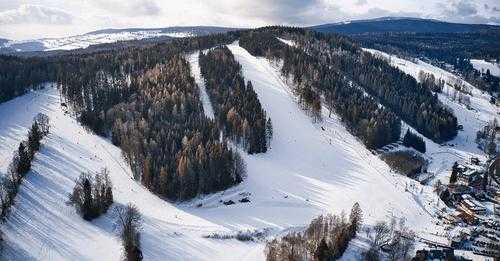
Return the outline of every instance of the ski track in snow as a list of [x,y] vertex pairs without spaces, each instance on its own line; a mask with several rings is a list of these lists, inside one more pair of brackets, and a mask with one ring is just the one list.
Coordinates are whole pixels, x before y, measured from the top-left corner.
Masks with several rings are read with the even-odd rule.
[[214,112],[208,95],[206,89],[205,85],[205,81],[202,75],[201,74],[199,62],[199,51],[197,51],[189,55],[187,58],[191,66],[191,73],[197,85],[199,86],[200,90],[200,95],[204,111],[206,116],[210,119],[214,119]]
[[[119,149],[105,139],[89,133],[61,107],[57,90],[52,87],[33,92],[0,105],[0,122],[4,127],[0,131],[0,170],[5,170],[11,156],[10,152],[25,137],[33,117],[40,111],[50,116],[51,132],[43,141],[43,147],[36,157],[31,171],[22,185],[14,207],[2,229],[5,234],[6,248],[4,258],[19,260],[120,260],[121,246],[115,221],[114,208],[131,202],[138,206],[144,219],[141,243],[145,260],[264,260],[264,242],[245,243],[234,240],[216,240],[202,237],[211,233],[236,233],[240,230],[269,228],[276,235],[293,228],[302,227],[318,214],[348,212],[355,201],[359,202],[363,210],[365,223],[370,224],[393,216],[406,218],[409,225],[422,235],[435,231],[433,212],[432,191],[425,186],[422,194],[417,183],[414,190],[405,192],[407,185],[414,182],[391,172],[390,168],[348,133],[337,118],[328,118],[326,110],[323,123],[314,123],[297,105],[289,89],[273,66],[266,59],[254,57],[235,43],[228,46],[241,64],[245,80],[251,80],[263,106],[273,121],[274,135],[270,150],[266,154],[252,155],[242,154],[248,166],[248,176],[243,183],[227,190],[178,204],[168,202],[154,195],[131,178],[131,172]],[[74,208],[65,204],[77,178],[82,171],[97,171],[104,167],[110,170],[115,203],[108,213],[91,222],[86,222],[75,213]],[[231,199],[237,203],[226,207],[218,201]],[[249,196],[250,203],[237,202],[244,196]],[[354,257],[355,253],[346,253],[345,260]],[[191,57],[191,64],[196,63],[197,55]],[[197,72],[192,65],[195,78]],[[201,203],[203,207],[194,207]]]

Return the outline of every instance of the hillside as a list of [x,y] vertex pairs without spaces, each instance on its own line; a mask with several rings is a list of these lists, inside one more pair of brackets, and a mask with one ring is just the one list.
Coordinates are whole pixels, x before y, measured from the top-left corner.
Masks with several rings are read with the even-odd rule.
[[200,36],[218,33],[222,33],[235,29],[220,27],[199,26],[195,27],[178,27],[156,28],[138,28],[116,29],[106,29],[90,32],[85,34],[59,38],[49,38],[30,40],[17,41],[4,39],[5,41],[0,40],[0,54],[4,53],[29,52],[65,50],[73,50],[101,44],[107,44],[122,41],[144,40],[149,39],[160,38],[164,39],[181,37],[196,36]]
[[[81,171],[91,170],[96,171],[103,167],[110,169],[117,205],[133,202],[139,207],[144,219],[142,236],[143,252],[147,260],[161,260],[166,257],[176,259],[188,257],[193,260],[225,259],[230,248],[233,256],[253,260],[262,258],[263,242],[243,243],[233,240],[206,239],[202,237],[212,233],[234,234],[240,231],[265,229],[271,236],[301,225],[318,214],[331,211],[336,213],[349,208],[355,200],[361,203],[368,224],[390,216],[407,217],[409,224],[424,236],[433,230],[433,212],[424,205],[433,201],[430,189],[424,187],[424,194],[405,193],[405,186],[412,181],[395,174],[379,159],[363,147],[342,125],[335,117],[314,125],[308,116],[298,108],[289,89],[269,62],[252,56],[235,43],[229,48],[241,64],[245,78],[253,81],[260,100],[274,122],[275,138],[268,153],[261,155],[243,155],[248,167],[248,178],[240,185],[221,193],[203,197],[187,203],[177,204],[169,203],[158,198],[130,178],[131,172],[120,156],[120,150],[105,140],[87,132],[60,106],[57,91],[50,87],[42,91],[33,92],[1,105],[2,112],[20,111],[21,115],[3,120],[3,126],[25,126],[37,110],[47,113],[51,119],[53,132],[44,143],[43,148],[19,194],[16,206],[3,228],[7,245],[6,256],[18,259],[50,259],[55,260],[108,258],[113,261],[119,257],[119,244],[112,211],[91,223],[81,220],[71,207],[59,204],[65,201],[74,181]],[[218,201],[237,201],[246,196],[251,202],[226,206]],[[2,128],[2,137],[11,137],[13,128]],[[17,134],[8,144],[15,144],[21,136]],[[78,242],[94,242],[83,249]],[[377,193],[382,188],[386,193]]]
[[498,29],[498,26],[488,25],[462,24],[445,22],[437,20],[400,17],[387,17],[382,18],[363,20],[357,20],[338,23],[318,25],[310,28],[314,30],[323,33],[355,34],[372,33],[403,33],[407,32],[416,33],[470,33],[493,29]]
[[[468,225],[451,227],[443,221],[443,216],[457,212],[440,198],[440,183],[448,185],[453,163],[466,164],[473,157],[484,163],[489,156],[475,143],[476,132],[498,117],[498,107],[491,103],[492,96],[458,76],[420,60],[405,60],[378,50],[361,48],[348,37],[287,27],[268,27],[251,30],[177,38],[158,44],[123,48],[84,54],[72,51],[56,56],[30,58],[0,57],[5,62],[1,80],[9,85],[0,104],[0,152],[1,199],[3,203],[10,173],[19,169],[9,168],[20,142],[26,138],[35,115],[42,112],[50,118],[50,133],[42,141],[40,152],[34,154],[31,169],[22,182],[12,207],[0,227],[3,239],[0,260],[121,260],[123,253],[119,215],[124,206],[133,203],[143,217],[136,235],[143,260],[265,260],[269,240],[285,238],[288,233],[301,232],[318,215],[347,213],[357,201],[362,212],[362,227],[351,236],[341,252],[334,238],[324,244],[340,252],[341,260],[360,260],[372,246],[371,230],[382,221],[405,223],[417,249],[432,245],[448,246],[453,235],[466,231]],[[85,220],[69,201],[81,172],[97,173],[104,168],[108,169],[113,201],[108,211],[91,220]],[[403,175],[383,157],[396,152],[411,152],[426,160],[426,171],[415,176]],[[422,153],[403,145],[401,140],[409,128],[425,144]],[[143,34],[142,29],[98,31],[91,35]],[[490,213],[494,204],[485,203]],[[381,257],[389,255],[377,249]]]

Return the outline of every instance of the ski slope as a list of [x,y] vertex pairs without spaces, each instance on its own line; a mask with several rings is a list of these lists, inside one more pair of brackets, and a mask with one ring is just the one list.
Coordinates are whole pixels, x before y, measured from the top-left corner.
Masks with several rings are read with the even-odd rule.
[[192,77],[194,78],[197,85],[199,86],[200,90],[200,96],[205,114],[208,118],[213,120],[214,118],[214,113],[213,108],[211,104],[210,99],[207,93],[205,85],[205,81],[202,75],[201,74],[201,69],[199,63],[199,51],[195,52],[192,52],[194,53],[188,55],[187,59],[190,64],[191,68]]
[[[475,141],[477,131],[494,119],[500,120],[499,108],[490,103],[490,95],[480,90],[451,73],[420,60],[414,62],[399,58],[377,50],[369,49],[363,49],[366,51],[385,58],[394,66],[418,80],[418,75],[420,71],[433,74],[438,79],[443,79],[446,83],[443,92],[437,94],[440,101],[451,109],[457,118],[459,124],[463,125],[463,131],[459,131],[457,136],[451,141],[446,144],[440,145],[424,137],[427,147],[426,155],[432,160],[428,170],[434,173],[443,183],[447,184],[451,173],[451,168],[455,161],[464,162],[469,162],[471,157],[476,157],[483,161],[487,160],[484,152],[477,148]],[[465,105],[453,99],[451,94],[454,90],[452,85],[456,83],[460,83],[470,90],[469,96],[470,100],[469,108]],[[403,128],[409,128],[405,123]],[[403,134],[407,131],[404,129]]]
[[[267,231],[269,237],[304,226],[317,215],[333,212],[349,211],[354,202],[359,202],[364,212],[365,223],[369,224],[392,217],[405,217],[409,225],[423,237],[442,228],[434,226],[435,196],[430,187],[422,187],[411,180],[392,173],[389,167],[376,156],[372,154],[342,126],[338,118],[328,118],[326,109],[323,123],[314,123],[297,105],[295,99],[273,65],[265,59],[254,57],[235,43],[228,46],[241,64],[245,80],[251,80],[263,106],[273,121],[274,135],[270,150],[266,154],[251,155],[241,152],[248,169],[248,176],[243,183],[228,190],[181,203],[168,202],[155,196],[131,178],[131,171],[121,156],[120,150],[105,139],[88,132],[68,113],[61,107],[58,91],[52,85],[0,105],[1,124],[9,127],[0,129],[0,138],[2,142],[0,169],[5,170],[10,156],[3,156],[24,138],[33,116],[40,112],[47,114],[51,121],[51,132],[43,141],[43,147],[33,163],[33,168],[22,185],[11,214],[2,228],[6,244],[3,258],[10,260],[120,260],[121,248],[113,209],[133,202],[139,208],[144,220],[141,240],[144,260],[264,260],[264,241],[242,242],[235,240],[218,240],[203,237],[213,233],[234,234],[240,231]],[[82,171],[99,171],[103,166],[110,170],[115,203],[108,213],[91,222],[86,222],[75,213],[74,208],[65,204],[77,178]],[[351,246],[344,258],[353,260],[360,248]],[[193,54],[190,59],[195,79],[198,70],[195,66],[197,55]],[[237,203],[226,207],[219,201],[231,200]],[[247,196],[251,202],[246,203],[237,202]]]

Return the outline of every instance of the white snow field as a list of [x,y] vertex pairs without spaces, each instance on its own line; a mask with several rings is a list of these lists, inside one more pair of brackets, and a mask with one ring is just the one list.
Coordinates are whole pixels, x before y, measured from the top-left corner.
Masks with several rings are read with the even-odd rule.
[[488,69],[490,70],[490,74],[493,75],[500,77],[500,64],[483,60],[475,59],[471,59],[470,61],[474,68],[479,71],[485,74]]
[[[323,123],[314,123],[297,105],[289,87],[282,80],[278,71],[265,59],[254,57],[235,43],[228,46],[241,64],[246,81],[251,80],[264,108],[273,121],[274,135],[270,151],[264,154],[248,155],[242,152],[248,168],[248,176],[243,183],[230,189],[183,203],[171,203],[157,197],[131,178],[131,171],[122,158],[120,150],[105,139],[92,134],[81,127],[75,119],[60,106],[59,94],[54,87],[32,92],[0,105],[1,171],[5,170],[13,150],[25,135],[34,115],[41,111],[50,117],[52,128],[33,164],[33,168],[23,183],[7,221],[2,225],[6,246],[3,258],[7,260],[120,260],[121,248],[113,209],[95,221],[86,222],[75,213],[74,208],[65,204],[77,178],[82,171],[97,171],[104,167],[109,168],[115,201],[113,208],[131,202],[138,206],[144,218],[141,242],[145,260],[264,260],[264,242],[241,242],[234,239],[226,240],[210,239],[203,237],[212,233],[231,234],[248,230],[268,230],[271,237],[307,225],[314,216],[326,213],[348,212],[355,201],[359,202],[364,212],[364,222],[369,224],[392,217],[405,217],[408,224],[422,236],[436,238],[433,234],[443,230],[435,225],[434,210],[439,202],[429,186],[422,187],[410,179],[394,174],[387,165],[369,151],[343,127],[338,118],[328,118],[326,110]],[[355,239],[344,256],[345,261],[359,258],[359,250],[367,245]],[[219,200],[232,200],[237,203],[226,207]],[[246,204],[237,201],[246,196],[252,201]],[[193,64],[195,78],[198,71]],[[196,63],[197,56],[189,61]]]
[[120,41],[138,40],[165,36],[177,38],[193,36],[192,32],[163,32],[160,30],[141,30],[137,31],[110,33],[92,33],[72,36],[59,38],[48,38],[32,40],[18,40],[20,41],[13,40],[9,41],[2,46],[5,47],[10,47],[25,43],[36,44],[43,46],[43,51],[62,50],[71,50],[81,48],[86,48],[93,45],[108,43],[112,43]]
[[[402,59],[377,50],[369,49],[364,50],[386,58],[391,62],[391,64],[418,80],[418,75],[420,71],[433,74],[438,79],[446,80],[445,88],[442,93],[438,93],[438,97],[441,102],[453,110],[459,124],[463,125],[463,131],[459,131],[457,137],[451,141],[443,145],[439,145],[424,137],[427,147],[426,155],[430,158],[431,162],[429,167],[429,171],[435,173],[438,179],[447,185],[451,171],[451,167],[455,161],[464,162],[470,162],[470,157],[476,157],[483,161],[487,159],[484,152],[480,150],[475,142],[476,132],[489,122],[495,119],[500,120],[499,108],[490,103],[490,95],[485,93],[454,75],[442,69],[419,60],[415,62]],[[450,86],[458,82],[464,84],[470,91],[471,95],[467,95],[470,99],[470,103],[469,108],[455,100],[452,99],[454,89]]]

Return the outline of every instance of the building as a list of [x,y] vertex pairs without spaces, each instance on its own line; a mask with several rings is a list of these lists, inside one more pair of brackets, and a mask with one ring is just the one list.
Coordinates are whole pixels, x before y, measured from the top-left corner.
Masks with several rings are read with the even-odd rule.
[[466,171],[460,172],[459,173],[457,181],[462,184],[465,185],[470,185],[474,183],[475,183],[481,179],[481,176],[478,170],[472,169],[467,169]]
[[471,223],[476,223],[478,220],[478,215],[483,215],[486,213],[486,209],[482,204],[478,202],[469,195],[468,194],[464,194],[457,209],[461,212],[461,217],[468,223],[473,224]]
[[416,251],[416,256],[411,260],[417,261],[438,260],[464,260],[462,261],[469,260],[462,257],[459,257],[454,254],[454,250],[452,249],[446,248],[444,249],[435,249],[427,250],[425,249]]

